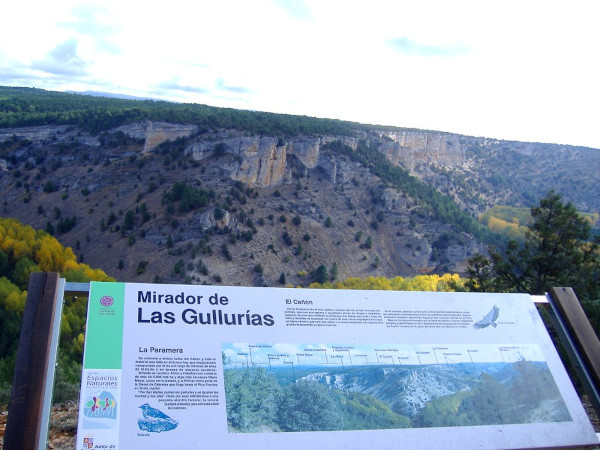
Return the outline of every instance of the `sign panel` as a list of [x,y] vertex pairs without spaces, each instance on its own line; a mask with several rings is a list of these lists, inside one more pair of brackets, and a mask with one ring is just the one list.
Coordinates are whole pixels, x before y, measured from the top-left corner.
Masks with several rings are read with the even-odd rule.
[[597,438],[529,295],[291,289],[92,282],[91,286],[80,403],[77,449],[114,448],[257,448],[398,448],[538,448],[597,444]]

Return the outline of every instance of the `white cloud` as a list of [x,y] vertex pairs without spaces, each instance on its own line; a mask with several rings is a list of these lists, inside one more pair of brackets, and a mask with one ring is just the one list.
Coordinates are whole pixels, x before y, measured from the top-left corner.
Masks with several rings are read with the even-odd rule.
[[78,40],[74,37],[53,48],[46,57],[42,59],[34,61],[31,65],[31,69],[41,71],[51,75],[78,77],[87,75],[86,65],[88,65],[78,54]]
[[94,3],[66,0],[51,2],[24,0],[3,5],[4,23],[0,30],[0,82],[56,89],[103,89],[141,96],[158,95],[165,99],[402,126],[434,129],[500,138],[545,141],[600,147],[600,138],[595,130],[594,112],[600,101],[599,67],[595,57],[600,36],[596,21],[600,8],[595,1],[577,0],[568,3],[553,1],[437,1],[273,0],[202,2],[172,1],[168,4],[110,1]]
[[412,40],[406,37],[402,37],[390,40],[386,43],[394,50],[409,55],[417,55],[429,57],[434,57],[438,56],[447,57],[452,57],[465,55],[469,52],[469,48],[462,42],[455,42],[451,44],[432,45],[428,44],[423,44]]

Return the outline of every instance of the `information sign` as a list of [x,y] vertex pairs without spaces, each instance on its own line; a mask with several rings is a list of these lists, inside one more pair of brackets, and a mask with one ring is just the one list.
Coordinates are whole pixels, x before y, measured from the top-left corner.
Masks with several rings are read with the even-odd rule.
[[255,448],[469,448],[541,448],[597,444],[596,436],[530,297],[522,294],[489,294],[292,289],[91,282],[76,449]]

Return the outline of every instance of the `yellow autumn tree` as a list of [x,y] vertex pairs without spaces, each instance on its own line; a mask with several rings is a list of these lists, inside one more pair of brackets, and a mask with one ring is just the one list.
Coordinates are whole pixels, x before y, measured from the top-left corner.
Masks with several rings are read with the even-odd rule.
[[[8,343],[0,348],[0,367],[6,368],[0,372],[0,384],[11,381],[17,342],[19,338],[21,317],[24,310],[27,293],[26,289],[30,274],[38,271],[57,272],[68,281],[115,281],[103,271],[78,262],[71,248],[65,247],[56,239],[44,231],[35,229],[10,218],[0,218],[0,342]],[[59,368],[67,368],[71,377],[78,382],[83,344],[83,334],[85,325],[87,302],[85,297],[65,298],[61,326],[61,344],[59,354],[60,363]]]
[[308,288],[333,289],[349,289],[372,290],[424,291],[443,292],[448,292],[460,289],[464,286],[464,280],[457,274],[449,274],[439,275],[436,274],[432,275],[421,275],[410,278],[396,277],[391,279],[384,277],[372,277],[360,278],[352,277],[345,280],[334,283],[311,283]]

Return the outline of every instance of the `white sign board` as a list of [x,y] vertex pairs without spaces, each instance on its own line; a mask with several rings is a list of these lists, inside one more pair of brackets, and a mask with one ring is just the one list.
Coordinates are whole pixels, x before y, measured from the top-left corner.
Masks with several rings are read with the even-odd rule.
[[187,448],[246,449],[285,448],[492,448],[554,447],[596,444],[597,438],[529,295],[292,289],[117,283],[91,283],[80,404],[77,449]]

